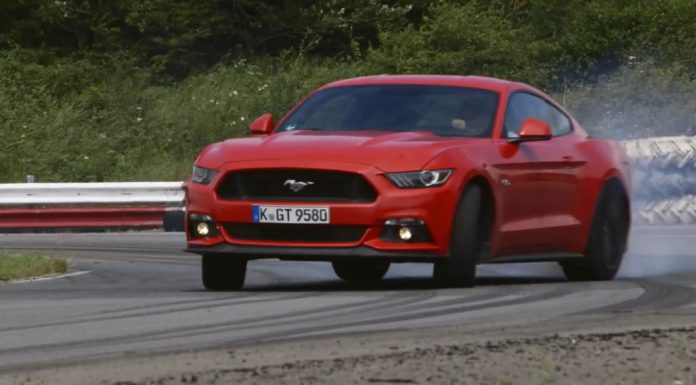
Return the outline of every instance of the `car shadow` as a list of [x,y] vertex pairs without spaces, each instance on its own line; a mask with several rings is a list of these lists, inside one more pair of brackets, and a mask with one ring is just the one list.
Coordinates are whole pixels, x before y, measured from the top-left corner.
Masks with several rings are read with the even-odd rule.
[[[347,292],[352,291],[402,291],[442,289],[429,277],[406,277],[402,278],[387,278],[375,283],[350,283],[339,280],[331,280],[307,282],[286,282],[266,284],[248,284],[243,291],[252,292],[292,292],[315,291]],[[551,284],[567,282],[565,278],[555,277],[481,277],[476,279],[476,287],[520,285],[537,284]]]

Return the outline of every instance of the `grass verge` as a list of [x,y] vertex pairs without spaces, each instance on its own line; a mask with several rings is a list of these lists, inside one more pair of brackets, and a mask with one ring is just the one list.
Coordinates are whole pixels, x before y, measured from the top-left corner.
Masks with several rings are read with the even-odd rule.
[[68,262],[62,259],[37,255],[11,254],[4,252],[0,252],[0,282],[22,279],[27,279],[52,274],[58,274],[67,272],[68,268]]

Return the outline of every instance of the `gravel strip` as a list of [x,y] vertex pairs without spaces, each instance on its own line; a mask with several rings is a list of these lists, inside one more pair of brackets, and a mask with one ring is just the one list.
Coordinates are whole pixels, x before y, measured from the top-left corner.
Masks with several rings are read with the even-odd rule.
[[446,384],[508,384],[512,385],[539,384],[655,384],[696,385],[696,328],[674,328],[613,333],[521,339],[513,339],[447,346],[437,345],[430,348],[404,351],[398,346],[391,347],[395,353],[323,360],[296,361],[272,366],[244,366],[191,373],[136,382],[112,382],[113,385],[227,384]]

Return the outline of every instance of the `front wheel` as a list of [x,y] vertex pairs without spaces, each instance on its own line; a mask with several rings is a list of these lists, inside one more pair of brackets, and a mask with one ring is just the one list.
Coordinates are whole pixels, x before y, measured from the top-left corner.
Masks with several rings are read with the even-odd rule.
[[620,267],[627,244],[629,224],[627,203],[625,195],[620,188],[613,186],[607,186],[600,196],[590,232],[590,236],[586,247],[585,256],[582,260],[561,262],[561,266],[567,278],[571,280],[582,281],[589,281],[610,280],[614,278]]
[[247,260],[235,256],[231,256],[211,254],[202,255],[202,278],[204,286],[207,290],[226,291],[241,290],[244,284],[247,266]]
[[379,281],[385,276],[390,266],[390,262],[370,261],[364,261],[349,260],[345,261],[333,261],[332,266],[335,273],[338,277],[345,281],[353,283],[366,283]]
[[485,241],[482,236],[481,228],[482,210],[482,189],[477,185],[471,185],[464,191],[457,208],[450,243],[450,255],[447,260],[436,262],[434,266],[433,276],[437,285],[445,287],[474,287],[477,258],[483,248]]

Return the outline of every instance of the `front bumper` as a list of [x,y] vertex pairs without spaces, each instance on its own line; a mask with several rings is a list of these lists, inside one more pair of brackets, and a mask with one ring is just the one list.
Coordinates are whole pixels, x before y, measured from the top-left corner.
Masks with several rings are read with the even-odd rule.
[[[347,257],[382,258],[392,260],[417,261],[431,261],[448,255],[452,221],[459,196],[455,175],[443,186],[419,189],[401,189],[396,187],[384,177],[384,172],[374,167],[360,164],[344,163],[281,161],[232,162],[220,170],[217,179],[208,185],[188,183],[186,189],[187,222],[190,215],[208,215],[214,219],[217,236],[208,238],[195,238],[187,228],[187,251],[199,254],[226,254],[243,256],[250,259],[265,258],[279,258],[301,260],[328,260]],[[320,169],[359,173],[369,182],[377,193],[377,198],[372,202],[353,203],[349,202],[307,202],[232,200],[219,199],[216,193],[216,187],[223,175],[231,170],[269,169],[274,168]],[[252,223],[252,208],[254,204],[294,206],[330,206],[331,225],[347,225],[362,226],[367,229],[359,240],[352,242],[295,242],[267,240],[252,240],[235,238],[225,230],[224,223]],[[398,242],[383,238],[386,219],[417,218],[425,222],[430,236],[430,242]]]
[[202,247],[189,247],[184,251],[196,254],[222,254],[242,257],[248,259],[276,258],[286,260],[311,261],[332,261],[347,258],[368,258],[372,260],[386,260],[392,262],[432,262],[447,256],[420,252],[408,251],[380,251],[366,246],[346,247],[278,247],[237,245],[225,243],[212,246]]

